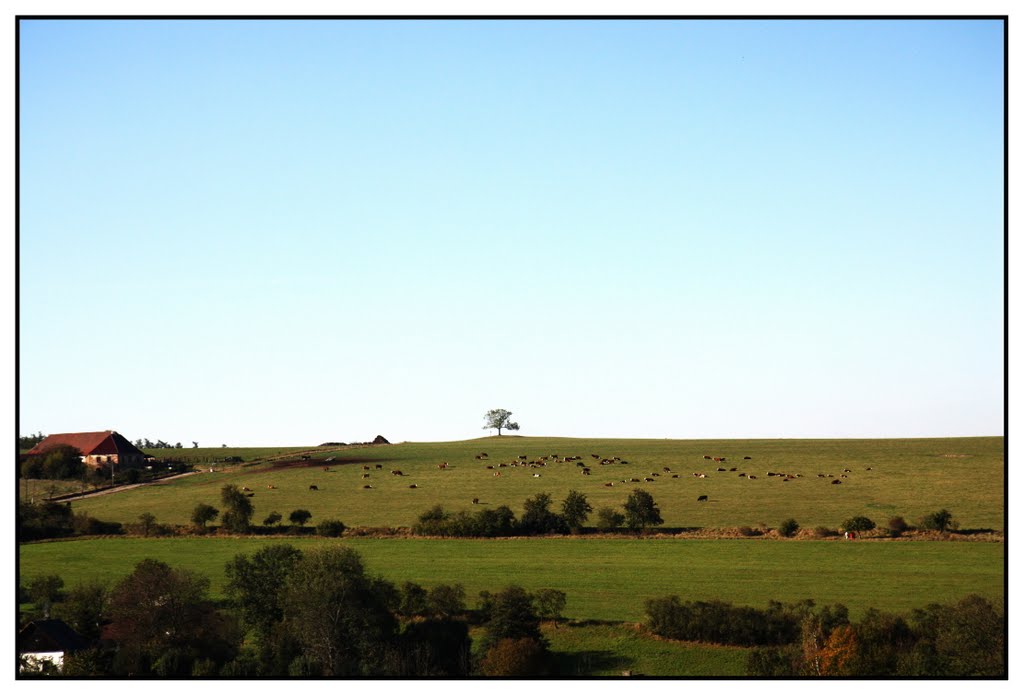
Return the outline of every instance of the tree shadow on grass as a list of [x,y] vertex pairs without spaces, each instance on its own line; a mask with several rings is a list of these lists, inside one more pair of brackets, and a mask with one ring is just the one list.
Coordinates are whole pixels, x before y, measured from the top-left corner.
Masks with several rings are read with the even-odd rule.
[[633,661],[608,650],[585,650],[571,653],[555,652],[553,653],[558,675],[567,677],[592,675],[600,673],[614,672],[619,673],[629,669]]

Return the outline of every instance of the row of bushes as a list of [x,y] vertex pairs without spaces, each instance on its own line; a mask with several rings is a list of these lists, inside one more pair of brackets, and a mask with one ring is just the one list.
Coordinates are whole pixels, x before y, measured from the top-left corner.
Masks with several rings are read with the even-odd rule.
[[[944,532],[951,529],[957,529],[959,526],[949,511],[944,509],[925,516],[920,520],[918,527],[914,527],[908,524],[903,517],[897,516],[888,520],[888,526],[879,530],[886,536],[897,538],[908,532],[918,528],[928,530]],[[855,516],[843,522],[839,529],[844,532],[864,533],[877,529],[876,522],[865,516]],[[781,522],[777,530],[781,536],[792,537],[799,531],[800,526],[796,519],[790,518]],[[837,536],[840,532],[824,526],[814,528],[814,535],[821,538]],[[739,533],[744,536],[755,536],[764,534],[765,530],[755,529],[748,526],[738,527]]]
[[[773,601],[765,611],[749,607],[738,607],[724,601],[699,601],[682,603],[678,596],[646,600],[645,605],[650,630],[660,636],[672,639],[745,646],[782,645],[792,642],[799,636],[801,619],[809,609],[807,602],[788,606]],[[838,606],[833,612],[845,619],[846,609]]]

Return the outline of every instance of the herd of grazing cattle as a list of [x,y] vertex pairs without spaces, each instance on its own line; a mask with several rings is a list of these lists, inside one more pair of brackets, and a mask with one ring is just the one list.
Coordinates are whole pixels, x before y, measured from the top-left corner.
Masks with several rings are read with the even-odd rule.
[[[574,464],[581,476],[591,477],[594,473],[591,467],[598,466],[602,467],[628,465],[628,461],[616,456],[602,456],[598,454],[589,454],[593,461],[588,465],[581,455],[564,456],[557,453],[533,457],[521,454],[509,461],[483,465],[495,477],[513,473],[516,469],[528,469],[527,473],[533,478],[542,478],[542,473],[536,470],[557,464]],[[641,478],[636,476],[601,482],[604,487],[611,488],[618,484],[655,483],[660,479],[679,479],[679,474],[673,472],[669,466],[663,466],[660,472],[652,471]],[[817,478],[824,479],[833,485],[841,485],[854,472],[849,468],[844,468],[841,474],[818,472]],[[718,466],[710,477],[715,478],[714,474],[735,474],[739,478],[758,480],[758,475],[741,471],[736,466],[730,467]],[[765,471],[765,477],[788,483],[803,478],[803,474],[774,471]],[[382,471],[383,464],[376,464],[372,466],[362,465],[361,479],[369,479],[373,471]],[[704,455],[701,459],[715,463],[727,463],[727,457]],[[690,476],[699,480],[709,480],[709,474],[702,471],[693,471]],[[447,471],[455,469],[447,460],[436,465],[438,470]],[[473,456],[478,461],[490,461],[489,456],[485,451]],[[404,477],[408,475],[398,469],[391,469],[389,473],[393,476]],[[701,494],[696,499],[698,503],[711,501],[709,494]],[[256,495],[249,488],[243,486],[242,491],[249,497]],[[309,484],[309,491],[320,491],[319,484]],[[408,489],[420,489],[420,484],[408,484]],[[331,473],[331,466],[322,466],[323,473]],[[363,484],[362,489],[374,489],[371,484]],[[752,461],[752,456],[743,456],[743,461]],[[275,490],[277,486],[267,485],[267,490]],[[473,498],[473,504],[479,504],[478,498]],[[864,471],[872,471],[872,467],[866,467]],[[302,460],[309,459],[308,455],[303,455]],[[332,457],[323,462],[334,461]]]

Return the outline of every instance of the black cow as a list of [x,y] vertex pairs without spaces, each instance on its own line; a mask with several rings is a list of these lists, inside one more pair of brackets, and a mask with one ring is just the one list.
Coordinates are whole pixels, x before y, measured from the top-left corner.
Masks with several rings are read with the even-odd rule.
[[309,488],[309,490],[314,491],[318,490],[318,487],[315,485],[310,485]]
[[707,502],[708,500],[708,496],[706,495],[702,495],[697,498],[697,502]]

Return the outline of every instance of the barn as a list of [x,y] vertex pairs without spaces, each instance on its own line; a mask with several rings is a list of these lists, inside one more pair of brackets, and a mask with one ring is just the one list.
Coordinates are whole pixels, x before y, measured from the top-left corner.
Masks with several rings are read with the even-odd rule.
[[144,465],[147,456],[123,436],[115,431],[108,430],[96,432],[53,434],[45,438],[29,451],[29,455],[43,454],[50,449],[62,445],[68,445],[77,449],[82,453],[82,459],[85,464],[96,467],[112,464],[124,467],[135,467]]

